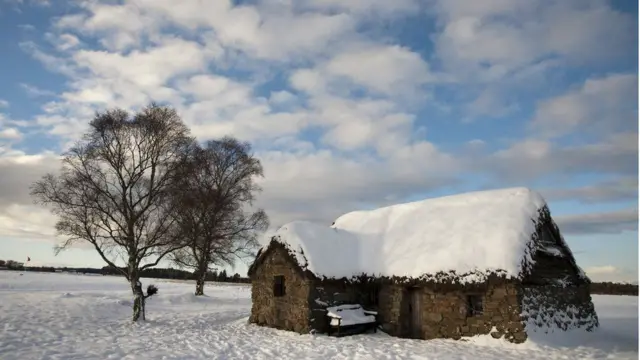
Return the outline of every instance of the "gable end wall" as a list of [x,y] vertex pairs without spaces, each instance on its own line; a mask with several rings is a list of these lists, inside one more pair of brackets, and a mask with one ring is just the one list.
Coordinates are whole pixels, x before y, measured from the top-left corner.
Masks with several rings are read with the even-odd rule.
[[[309,304],[310,283],[295,266],[284,248],[276,247],[264,254],[265,258],[257,265],[252,275],[252,308],[249,321],[255,324],[303,333],[308,333],[310,329],[309,324],[310,313]],[[273,291],[273,278],[277,275],[285,275],[285,295],[281,297],[275,297]]]
[[546,333],[559,330],[582,329],[590,332],[599,326],[599,321],[591,298],[589,284],[563,287],[559,286],[522,286],[522,313],[527,332],[542,332]]

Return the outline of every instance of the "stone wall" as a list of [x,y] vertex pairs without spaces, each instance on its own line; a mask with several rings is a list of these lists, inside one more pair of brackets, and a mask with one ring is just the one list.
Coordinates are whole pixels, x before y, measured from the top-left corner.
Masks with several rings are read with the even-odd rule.
[[[276,247],[270,251],[256,268],[252,276],[252,307],[250,319],[251,323],[304,333],[308,333],[310,329],[309,321],[310,317],[309,297],[310,293],[310,282],[296,270],[294,266],[288,258],[288,254],[284,248]],[[285,295],[281,297],[274,296],[274,279],[275,275],[285,275]]]
[[530,286],[522,287],[522,317],[528,333],[541,331],[546,333],[560,330],[581,329],[591,331],[600,325],[589,291],[589,284],[580,286]]
[[390,335],[402,337],[404,336],[403,330],[406,329],[406,325],[401,324],[402,320],[407,320],[401,315],[402,311],[403,300],[406,296],[407,291],[405,287],[393,285],[385,285],[380,290],[378,312],[378,317],[383,330]]
[[420,326],[412,332],[410,313],[408,307],[411,302],[409,298],[411,293],[408,288],[396,285],[385,286],[381,291],[379,316],[383,324],[383,329],[388,333],[395,336],[426,339],[441,338],[448,338],[459,339],[463,336],[470,336],[490,333],[496,338],[504,337],[508,340],[516,343],[526,341],[526,335],[520,316],[520,306],[519,293],[515,285],[505,284],[491,286],[485,291],[472,293],[481,297],[483,305],[483,314],[467,318],[467,293],[463,289],[446,291],[433,289],[428,287],[421,287],[416,290],[420,308]]

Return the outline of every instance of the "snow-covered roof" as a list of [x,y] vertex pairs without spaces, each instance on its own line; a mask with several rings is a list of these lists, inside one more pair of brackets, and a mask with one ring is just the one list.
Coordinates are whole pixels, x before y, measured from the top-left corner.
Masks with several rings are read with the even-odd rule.
[[509,277],[517,277],[520,273],[523,260],[530,261],[529,246],[540,211],[547,204],[540,194],[527,188],[510,188],[497,190],[475,192],[430,199],[365,211],[356,211],[340,216],[331,227],[302,221],[290,222],[269,236],[285,245],[292,252],[300,266],[309,270],[317,275],[335,278],[357,276],[363,273],[375,276],[402,276],[417,278],[427,274],[453,271],[457,274],[502,271]]

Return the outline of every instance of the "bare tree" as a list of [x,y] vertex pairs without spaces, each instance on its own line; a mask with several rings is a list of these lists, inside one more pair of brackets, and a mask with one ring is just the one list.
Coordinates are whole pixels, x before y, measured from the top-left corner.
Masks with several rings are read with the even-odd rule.
[[[193,141],[187,128],[174,110],[167,107],[151,104],[131,117],[128,112],[117,108],[96,114],[91,122],[89,131],[63,156],[60,175],[48,174],[32,185],[31,193],[38,203],[48,206],[58,218],[55,230],[67,240],[55,249],[56,254],[77,242],[86,242],[92,245],[106,263],[124,275],[129,282],[134,296],[140,295],[136,290],[141,270],[155,266],[163,257],[183,245],[176,243],[176,225],[170,202],[170,192],[185,151]],[[124,269],[115,265],[118,259],[125,264]],[[138,319],[139,313],[134,306],[134,322]]]
[[251,146],[228,136],[219,140],[207,142],[204,147],[193,145],[183,163],[182,174],[174,192],[174,205],[177,210],[175,214],[183,239],[188,245],[172,254],[172,258],[178,265],[193,269],[196,276],[196,295],[203,295],[206,276],[211,265],[234,265],[235,260],[251,255],[257,244],[256,238],[260,231],[264,231],[268,226],[268,217],[261,208],[252,212],[250,208],[255,198],[255,193],[261,190],[255,181],[257,177],[263,177],[263,170],[259,160],[250,155]]

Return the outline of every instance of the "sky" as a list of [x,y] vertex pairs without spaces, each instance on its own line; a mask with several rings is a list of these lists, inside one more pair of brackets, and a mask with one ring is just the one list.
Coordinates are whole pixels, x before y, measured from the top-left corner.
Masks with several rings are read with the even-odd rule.
[[56,219],[29,197],[29,185],[45,174],[59,170],[59,155],[83,134],[95,111],[118,107],[134,111],[154,100],[174,107],[200,141],[231,135],[250,142],[265,171],[258,205],[266,210],[273,228],[297,219],[329,224],[344,212],[469,191],[526,185],[542,194],[579,264],[594,281],[638,281],[638,10],[636,2],[595,0],[472,0],[255,0],[251,1],[163,0],[90,1],[0,0],[0,168],[0,259],[26,260],[29,255],[34,265],[101,266],[105,264],[93,250],[81,245],[54,256],[53,245],[61,241],[54,229]]

